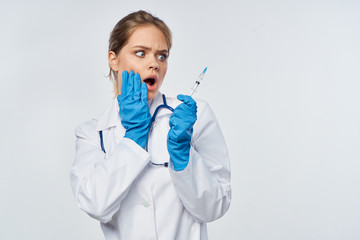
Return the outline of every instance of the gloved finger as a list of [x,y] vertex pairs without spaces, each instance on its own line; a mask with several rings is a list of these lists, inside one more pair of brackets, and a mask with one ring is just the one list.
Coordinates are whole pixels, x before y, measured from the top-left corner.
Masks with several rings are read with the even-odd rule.
[[170,115],[169,124],[170,128],[174,130],[175,131],[184,131],[187,129],[192,127],[193,125],[193,121],[190,119],[184,119],[183,116],[172,115],[171,117]]
[[175,131],[183,132],[193,127],[195,120],[192,120],[194,119],[184,121],[184,120],[177,118],[175,118],[171,120],[173,121],[169,121],[170,129],[173,129]]
[[180,126],[178,125],[184,121],[182,112],[184,111],[180,111],[177,109],[175,109],[173,113],[171,115],[169,120],[169,124],[170,128],[176,127],[177,128]]
[[175,110],[174,113],[170,116],[169,123],[170,128],[174,127],[175,126],[177,121],[178,121],[176,116],[175,115]]
[[182,103],[176,107],[173,114],[178,116],[177,117],[182,121],[188,121],[195,118],[196,121],[197,110],[196,103],[195,104],[195,105],[191,107],[187,105],[185,104],[187,103]]
[[123,71],[122,74],[121,92],[121,93],[124,97],[127,93],[128,81],[128,77],[129,75],[127,71]]
[[134,96],[136,99],[140,99],[141,91],[141,79],[139,74],[137,72],[134,76],[133,86]]
[[190,141],[193,132],[193,128],[191,127],[187,129],[182,129],[182,128],[178,126],[174,126],[170,128],[168,134],[168,138],[172,140],[180,143],[181,142]]
[[133,96],[134,94],[134,75],[135,75],[133,71],[130,71],[129,74],[128,80],[127,93],[128,96]]
[[179,101],[180,100],[181,101],[194,110],[198,109],[197,108],[195,100],[190,96],[186,95],[179,94],[177,97]]
[[144,81],[141,85],[141,101],[145,104],[147,104],[147,85]]

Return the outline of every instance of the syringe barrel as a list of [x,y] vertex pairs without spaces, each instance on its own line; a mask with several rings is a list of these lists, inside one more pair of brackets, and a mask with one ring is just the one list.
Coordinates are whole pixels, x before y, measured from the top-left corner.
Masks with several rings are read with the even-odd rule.
[[200,83],[199,81],[196,81],[193,86],[192,89],[192,90],[196,90],[197,86],[198,87]]
[[194,95],[193,94],[196,90],[200,83],[199,81],[196,81],[191,90],[190,96]]

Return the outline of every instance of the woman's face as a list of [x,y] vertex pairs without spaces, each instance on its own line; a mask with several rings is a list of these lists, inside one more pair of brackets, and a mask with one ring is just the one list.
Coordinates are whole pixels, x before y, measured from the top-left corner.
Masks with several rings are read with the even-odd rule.
[[148,94],[148,100],[153,99],[159,90],[165,76],[167,70],[168,46],[164,34],[156,26],[150,25],[137,27],[136,29],[131,35],[127,43],[120,51],[117,56],[111,50],[108,57],[110,66],[118,75],[119,85],[118,93],[121,93],[122,72],[125,70],[128,71],[133,71],[141,76],[141,82],[145,82],[147,84]]

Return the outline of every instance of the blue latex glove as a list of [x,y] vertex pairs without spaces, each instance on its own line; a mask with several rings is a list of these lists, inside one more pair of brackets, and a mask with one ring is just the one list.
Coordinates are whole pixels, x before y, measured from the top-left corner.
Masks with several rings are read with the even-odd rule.
[[151,116],[149,112],[149,108],[147,102],[147,88],[146,83],[141,83],[140,75],[136,74],[132,71],[129,72],[125,71],[122,74],[122,79],[121,94],[117,96],[117,98],[119,105],[119,112],[122,124],[126,130],[125,137],[131,139],[143,148],[145,148],[150,127],[151,123]]
[[178,95],[177,98],[184,103],[182,103],[176,107],[173,113],[170,118],[169,124],[170,128],[167,139],[167,146],[170,157],[172,161],[173,165],[175,171],[180,171],[185,169],[188,164],[190,155],[190,144],[193,131],[193,126],[197,119],[197,106],[195,102],[192,97],[184,95]]

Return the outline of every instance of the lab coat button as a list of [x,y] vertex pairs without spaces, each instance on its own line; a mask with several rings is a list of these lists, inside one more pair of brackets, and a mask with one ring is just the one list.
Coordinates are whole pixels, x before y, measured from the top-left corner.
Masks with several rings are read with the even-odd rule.
[[146,208],[148,208],[150,205],[149,201],[145,200],[143,200],[142,205]]

